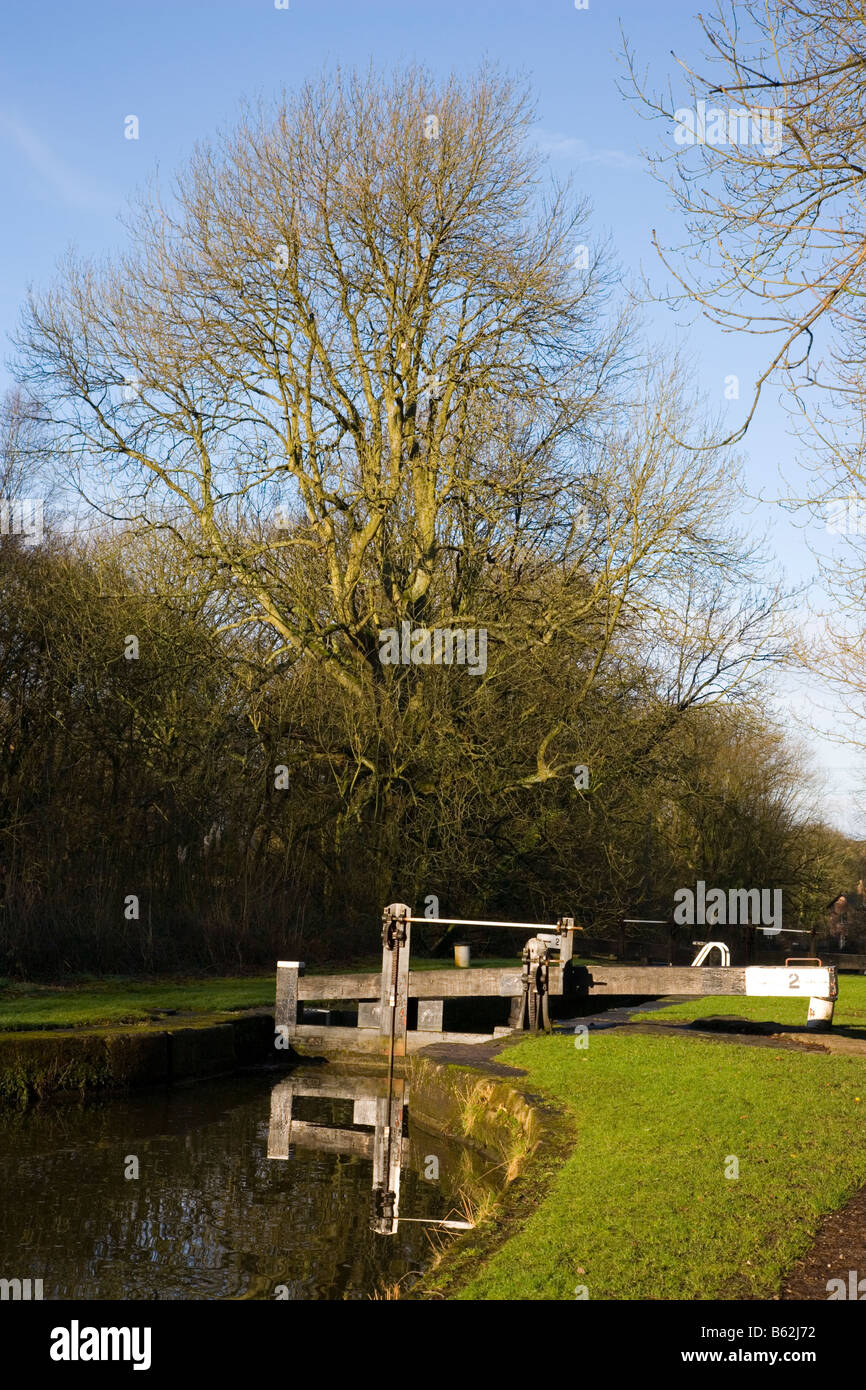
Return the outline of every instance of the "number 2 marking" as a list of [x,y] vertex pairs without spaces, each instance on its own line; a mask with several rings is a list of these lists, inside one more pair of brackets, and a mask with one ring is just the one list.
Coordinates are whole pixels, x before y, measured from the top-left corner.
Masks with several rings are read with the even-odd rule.
[[799,983],[799,974],[796,972],[789,972],[788,983],[788,989],[795,989]]

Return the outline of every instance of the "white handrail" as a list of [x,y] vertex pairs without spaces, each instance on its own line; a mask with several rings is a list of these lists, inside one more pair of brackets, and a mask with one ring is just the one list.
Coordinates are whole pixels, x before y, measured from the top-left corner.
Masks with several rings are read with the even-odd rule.
[[726,943],[720,942],[709,942],[704,944],[691,964],[694,967],[701,966],[713,949],[718,949],[721,957],[721,967],[730,967],[730,950]]

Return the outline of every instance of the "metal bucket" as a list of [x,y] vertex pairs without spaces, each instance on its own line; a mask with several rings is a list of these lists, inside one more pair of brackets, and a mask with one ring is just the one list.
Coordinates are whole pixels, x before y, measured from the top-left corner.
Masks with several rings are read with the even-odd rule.
[[456,966],[462,968],[468,968],[470,964],[471,953],[469,944],[455,944],[454,949],[454,958]]

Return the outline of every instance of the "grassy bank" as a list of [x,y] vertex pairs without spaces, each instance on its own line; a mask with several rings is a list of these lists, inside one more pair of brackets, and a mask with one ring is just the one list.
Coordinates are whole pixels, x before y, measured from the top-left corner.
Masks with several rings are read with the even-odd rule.
[[[447,1295],[467,1299],[574,1299],[582,1286],[590,1299],[704,1299],[772,1296],[786,1271],[808,1247],[822,1216],[843,1204],[866,1179],[866,1073],[862,1059],[682,1038],[612,1033],[595,1034],[583,1051],[568,1037],[537,1038],[510,1048],[503,1059],[528,1071],[519,1083],[554,1102],[577,1131],[577,1141],[550,1172],[543,1200],[508,1240]],[[739,1178],[726,1177],[734,1157],[739,1163]]]
[[0,994],[0,1031],[133,1024],[176,1013],[218,1013],[273,1005],[275,989],[274,974],[234,979],[138,981],[126,979],[95,980],[63,985],[45,985],[5,983]]

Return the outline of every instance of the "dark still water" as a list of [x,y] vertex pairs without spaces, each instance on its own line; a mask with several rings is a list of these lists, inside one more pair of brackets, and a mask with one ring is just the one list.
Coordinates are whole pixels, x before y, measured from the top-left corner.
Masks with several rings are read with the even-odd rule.
[[379,1235],[370,1230],[375,1106],[368,1093],[352,1101],[350,1079],[343,1074],[341,1097],[304,1093],[303,1076],[321,1093],[323,1067],[293,1072],[290,1111],[296,1121],[290,1148],[277,1134],[271,1148],[283,1147],[286,1158],[268,1158],[272,1090],[275,1112],[286,1119],[285,1086],[271,1075],[252,1074],[83,1104],[65,1103],[0,1114],[0,1278],[42,1279],[44,1299],[359,1299],[424,1267],[432,1252],[425,1225],[401,1218],[452,1216],[466,1156],[416,1128],[405,1142],[399,1188],[397,1234]]

